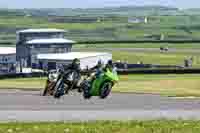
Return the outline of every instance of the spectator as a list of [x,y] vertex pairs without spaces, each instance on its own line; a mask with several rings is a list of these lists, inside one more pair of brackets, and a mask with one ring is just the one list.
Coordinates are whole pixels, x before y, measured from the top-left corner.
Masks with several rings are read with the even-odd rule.
[[193,58],[192,56],[189,60],[189,66],[192,67],[193,63]]
[[192,67],[192,60],[190,59],[185,59],[184,62],[184,67]]
[[89,66],[87,64],[86,69],[86,71],[89,71]]
[[191,55],[190,60],[193,61],[194,59],[193,55],[192,57]]
[[128,61],[125,61],[124,64],[124,69],[128,69]]

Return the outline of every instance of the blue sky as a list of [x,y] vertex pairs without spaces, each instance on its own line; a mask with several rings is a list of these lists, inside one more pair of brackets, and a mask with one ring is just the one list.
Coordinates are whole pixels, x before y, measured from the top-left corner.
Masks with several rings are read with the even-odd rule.
[[200,1],[198,0],[0,0],[0,8],[87,8],[96,7],[115,6],[119,6],[134,5],[138,6],[151,5],[156,5],[171,6],[181,8],[200,8]]

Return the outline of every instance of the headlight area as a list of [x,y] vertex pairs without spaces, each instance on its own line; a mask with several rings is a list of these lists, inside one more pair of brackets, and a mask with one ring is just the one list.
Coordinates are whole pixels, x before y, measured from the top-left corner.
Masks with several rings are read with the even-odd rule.
[[58,74],[54,74],[56,73],[52,74],[49,74],[48,76],[48,80],[52,82],[56,82],[57,78],[58,78]]

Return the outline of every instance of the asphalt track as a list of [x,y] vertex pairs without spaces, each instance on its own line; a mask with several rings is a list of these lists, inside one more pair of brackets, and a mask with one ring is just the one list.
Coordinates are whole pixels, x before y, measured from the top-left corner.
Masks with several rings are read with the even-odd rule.
[[163,119],[191,119],[200,120],[200,99],[177,99],[166,97],[162,97],[157,95],[143,94],[123,94],[115,93],[110,96],[106,99],[102,100],[97,97],[94,97],[89,100],[84,100],[82,96],[77,93],[73,93],[60,99],[55,99],[50,96],[45,97],[41,96],[39,91],[26,91],[0,90],[0,122],[20,121],[24,122],[45,121],[77,121],[100,120],[140,120]]

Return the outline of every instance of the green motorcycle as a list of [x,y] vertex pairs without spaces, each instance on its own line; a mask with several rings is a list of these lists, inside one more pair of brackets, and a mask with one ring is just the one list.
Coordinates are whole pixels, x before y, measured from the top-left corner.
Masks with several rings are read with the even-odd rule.
[[114,68],[111,72],[108,68],[106,71],[101,73],[98,78],[97,78],[92,81],[86,79],[84,80],[82,85],[83,91],[83,97],[86,99],[88,99],[92,97],[93,96],[98,96],[103,99],[107,97],[110,93],[112,88],[118,81],[119,79],[116,71]]

